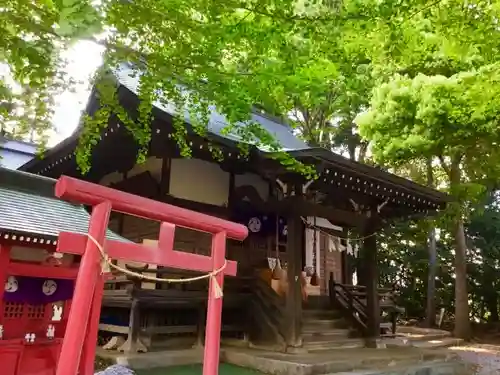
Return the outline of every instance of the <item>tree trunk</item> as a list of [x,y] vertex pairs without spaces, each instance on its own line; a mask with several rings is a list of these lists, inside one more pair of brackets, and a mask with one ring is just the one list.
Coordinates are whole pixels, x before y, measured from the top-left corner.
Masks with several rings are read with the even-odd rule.
[[487,309],[489,310],[490,314],[488,321],[492,323],[496,323],[499,322],[498,300],[497,294],[495,293],[491,293],[491,294],[487,296],[486,301]]
[[[435,281],[437,268],[436,243],[436,235],[434,226],[432,223],[428,235],[428,249],[429,255],[428,276],[427,293],[426,316],[425,324],[429,329],[435,325],[436,314],[435,293]],[[434,182],[432,164],[432,160],[430,157],[427,161],[427,186],[433,188]]]
[[457,220],[455,232],[456,247],[455,262],[455,326],[454,335],[459,338],[468,339],[471,335],[471,330],[469,316],[468,296],[466,262],[466,253],[467,249],[464,228],[464,224],[461,215]]
[[[489,322],[496,323],[500,320],[498,308],[498,300],[497,287],[496,283],[497,273],[495,267],[490,264],[488,260],[484,260],[482,287],[481,289],[482,293],[483,304],[490,315],[488,319]],[[482,317],[484,320],[484,313]]]
[[[467,263],[466,259],[467,247],[464,229],[464,222],[460,206],[456,214],[455,237],[456,246],[455,255],[455,324],[454,335],[459,338],[468,339],[471,335],[471,329],[469,317],[467,278]],[[460,158],[453,158],[449,171],[451,189],[455,192],[461,183],[460,162]]]
[[433,327],[435,324],[436,315],[435,292],[435,282],[437,267],[436,244],[436,238],[435,229],[433,225],[429,230],[428,239],[429,262],[428,269],[428,277],[427,294],[426,317],[425,325],[429,328]]

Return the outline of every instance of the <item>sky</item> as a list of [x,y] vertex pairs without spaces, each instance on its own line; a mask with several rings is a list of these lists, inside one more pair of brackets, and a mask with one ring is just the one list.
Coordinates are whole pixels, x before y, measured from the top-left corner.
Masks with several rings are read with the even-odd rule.
[[77,43],[63,55],[70,61],[67,67],[68,73],[71,77],[80,82],[76,87],[74,92],[67,91],[55,98],[56,106],[53,122],[57,133],[52,136],[49,142],[49,146],[55,145],[72,134],[78,124],[81,113],[87,102],[90,91],[89,79],[102,62],[102,57],[103,47],[89,41],[82,41]]

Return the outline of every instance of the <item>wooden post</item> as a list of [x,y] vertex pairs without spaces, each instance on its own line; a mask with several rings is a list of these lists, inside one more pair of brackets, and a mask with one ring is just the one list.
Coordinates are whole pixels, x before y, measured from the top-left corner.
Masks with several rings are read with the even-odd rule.
[[[222,309],[223,299],[214,297],[217,284],[222,290],[224,281],[224,273],[220,272],[214,278],[210,278],[209,285],[209,293],[205,337],[203,375],[215,375],[219,373],[219,365]],[[213,264],[213,269],[219,269],[224,265],[226,252],[226,232],[220,232],[212,236],[212,246],[211,253]]]
[[349,260],[348,257],[347,250],[341,252],[341,270],[342,274],[341,277],[342,283],[348,285],[352,284],[352,275],[350,275],[349,264],[348,265]]
[[138,299],[134,298],[132,301],[130,313],[130,319],[129,330],[128,334],[130,339],[130,347],[126,349],[128,349],[129,353],[136,353],[138,350],[138,346],[140,327],[140,304]]
[[286,304],[287,314],[287,324],[286,326],[288,331],[286,336],[287,346],[294,347],[298,347],[302,346],[301,333],[302,307],[302,294],[301,290],[302,286],[302,253],[304,249],[304,226],[300,216],[292,216],[287,218],[287,267],[288,289]]
[[8,277],[7,272],[9,266],[10,258],[10,250],[11,250],[10,246],[0,244],[0,323],[2,323],[3,317],[3,307],[4,303],[3,301],[3,297],[5,290],[4,286],[5,286]]
[[[86,340],[87,328],[91,320],[89,319],[91,312],[93,303],[96,302],[94,294],[101,270],[100,264],[101,256],[97,247],[91,240],[86,239],[86,247],[81,262],[76,282],[72,305],[70,312],[65,336],[62,344],[59,364],[58,365],[56,375],[63,375],[76,374],[78,371],[82,351]],[[107,202],[103,202],[94,207],[92,213],[89,226],[89,233],[99,244],[104,242],[106,230],[108,225],[111,208],[111,204]],[[87,372],[94,366],[86,363],[83,365]]]
[[328,284],[327,288],[327,292],[329,297],[329,301],[331,306],[334,306],[336,302],[335,299],[335,283],[334,274],[333,272],[329,272]]
[[206,309],[207,311],[205,304],[201,304],[198,313],[197,334],[197,339],[195,345],[194,343],[194,348],[203,348],[204,344],[205,330],[206,330],[205,326],[206,318]]
[[375,234],[378,228],[374,219],[370,218],[364,227],[363,234],[365,238],[363,242],[362,257],[365,276],[367,312],[367,347],[376,347],[376,342],[380,335],[380,310],[378,290],[378,284],[377,243]]
[[102,303],[102,299],[104,292],[104,276],[102,275],[97,281],[96,287],[93,294],[92,304],[87,329],[86,338],[84,344],[81,361],[79,366],[80,370],[79,374],[84,375],[93,375],[97,342],[98,342],[98,332]]
[[139,279],[135,279],[133,283],[131,294],[132,298],[132,301],[130,309],[129,320],[128,334],[126,342],[118,350],[128,353],[136,353],[140,351],[145,352],[146,348],[140,342],[140,336],[139,338],[140,330],[140,303],[138,299],[135,295],[137,290],[141,289],[141,282]]

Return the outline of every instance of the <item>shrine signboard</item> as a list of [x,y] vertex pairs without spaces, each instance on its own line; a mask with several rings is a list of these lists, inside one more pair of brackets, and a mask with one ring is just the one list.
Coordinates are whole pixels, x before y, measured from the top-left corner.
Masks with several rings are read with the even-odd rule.
[[[56,196],[65,200],[93,207],[88,233],[84,234],[61,232],[58,241],[58,251],[62,253],[76,254],[82,256],[66,331],[63,342],[57,368],[56,375],[92,375],[94,371],[94,359],[104,282],[102,251],[111,259],[139,262],[206,273],[214,273],[219,270],[214,277],[210,277],[205,338],[203,375],[214,375],[218,373],[220,347],[222,300],[220,291],[223,287],[224,275],[236,276],[237,262],[226,260],[226,239],[244,240],[249,233],[245,226],[207,215],[72,178],[63,176],[56,183]],[[156,247],[149,245],[123,242],[105,239],[111,211],[123,213],[161,222],[159,237]],[[212,234],[211,256],[206,256],[173,250],[176,225]]]

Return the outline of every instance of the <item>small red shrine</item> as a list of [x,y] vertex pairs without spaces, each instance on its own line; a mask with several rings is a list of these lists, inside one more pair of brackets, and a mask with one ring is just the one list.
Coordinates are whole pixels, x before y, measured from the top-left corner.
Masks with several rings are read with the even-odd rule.
[[[0,289],[0,362],[2,375],[54,375],[61,347],[65,333],[76,280],[79,268],[79,257],[55,253],[59,232],[64,230],[86,233],[88,228],[89,216],[83,207],[58,200],[54,195],[55,180],[41,177],[26,173],[0,168],[0,281],[5,287]],[[121,237],[109,232],[109,237],[124,241]]]

